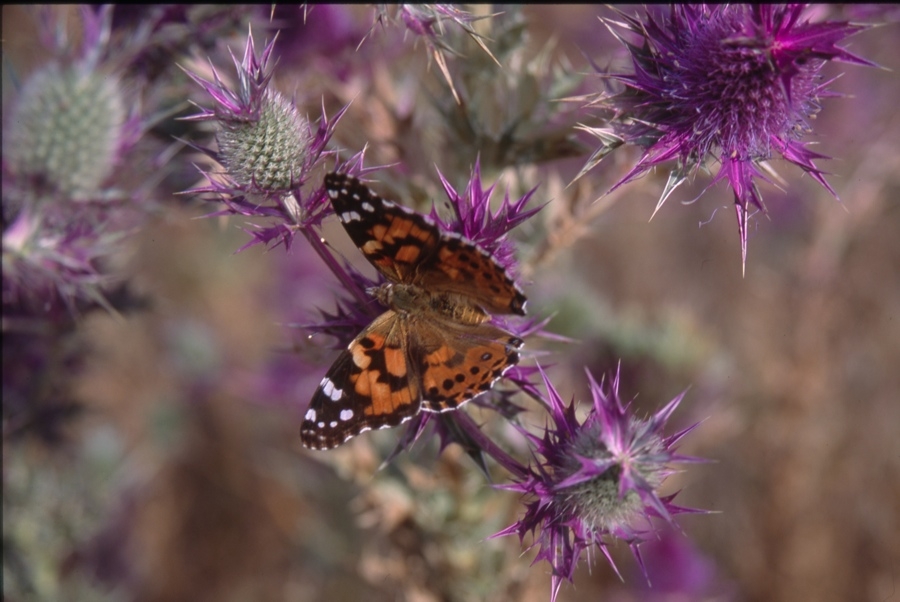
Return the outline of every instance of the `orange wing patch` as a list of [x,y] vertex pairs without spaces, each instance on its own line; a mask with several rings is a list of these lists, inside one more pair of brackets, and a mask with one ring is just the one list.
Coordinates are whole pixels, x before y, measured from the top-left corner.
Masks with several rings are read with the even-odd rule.
[[329,449],[364,431],[395,426],[417,414],[420,410],[421,398],[419,382],[409,377],[405,348],[405,330],[396,312],[388,311],[381,315],[368,327],[343,351],[320,384],[310,403],[301,428],[301,440],[306,447],[316,449]]
[[479,325],[468,329],[467,333],[452,337],[448,336],[437,350],[424,356],[422,371],[423,410],[440,412],[450,410],[488,390],[503,373],[518,362],[519,356],[517,350],[522,344],[522,340],[489,325]]

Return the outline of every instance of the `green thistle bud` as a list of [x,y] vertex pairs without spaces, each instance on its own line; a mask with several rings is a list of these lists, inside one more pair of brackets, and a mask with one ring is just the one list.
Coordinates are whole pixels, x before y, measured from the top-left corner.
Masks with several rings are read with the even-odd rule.
[[24,177],[37,177],[54,191],[64,191],[68,198],[84,197],[99,190],[114,168],[127,115],[123,96],[117,79],[101,72],[93,72],[53,64],[38,71],[26,82],[8,121],[3,151],[13,172]]
[[286,191],[293,188],[304,171],[311,141],[309,125],[290,102],[277,92],[267,89],[256,120],[222,120],[222,127],[217,134],[220,158],[230,175],[240,186],[267,192]]

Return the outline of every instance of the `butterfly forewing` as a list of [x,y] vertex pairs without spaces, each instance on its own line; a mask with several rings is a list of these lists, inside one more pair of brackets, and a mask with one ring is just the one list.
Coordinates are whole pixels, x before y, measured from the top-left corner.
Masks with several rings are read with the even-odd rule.
[[452,292],[468,296],[489,313],[525,315],[526,298],[506,272],[485,250],[468,241],[444,234],[435,253],[426,259],[421,267],[417,282],[425,288],[434,292]]
[[325,183],[335,211],[352,240],[370,262],[388,279],[395,282],[412,282],[419,265],[435,252],[440,240],[440,231],[430,220],[380,197],[356,179],[342,174],[327,174]]

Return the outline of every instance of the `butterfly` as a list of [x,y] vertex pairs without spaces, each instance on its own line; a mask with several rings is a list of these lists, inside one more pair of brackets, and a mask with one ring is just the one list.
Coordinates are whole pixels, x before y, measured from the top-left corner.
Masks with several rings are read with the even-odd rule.
[[428,217],[380,197],[355,178],[344,174],[329,173],[324,182],[333,207],[350,238],[387,282],[369,291],[387,310],[375,319],[340,354],[315,391],[300,430],[303,446],[315,449],[332,449],[364,431],[396,426],[423,411],[438,412],[450,411],[491,388],[495,381],[518,362],[522,339],[489,323],[490,313],[525,315],[526,298],[508,274],[483,248],[455,233],[443,231]]

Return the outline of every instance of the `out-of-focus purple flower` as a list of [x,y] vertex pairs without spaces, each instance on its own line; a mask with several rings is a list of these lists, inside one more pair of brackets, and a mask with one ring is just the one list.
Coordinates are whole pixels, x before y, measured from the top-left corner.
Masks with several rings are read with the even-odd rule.
[[47,316],[62,305],[73,311],[78,303],[104,304],[103,289],[112,280],[101,263],[117,251],[119,243],[139,222],[138,198],[114,187],[115,172],[147,127],[139,115],[137,102],[123,82],[125,63],[118,47],[109,46],[111,7],[96,10],[86,7],[80,10],[83,34],[80,45],[74,46],[57,20],[59,14],[50,9],[40,11],[41,39],[55,55],[49,62],[35,70],[24,82],[5,117],[3,147],[3,311]]
[[652,574],[652,582],[637,580],[632,589],[633,599],[654,602],[670,601],[674,599],[694,600],[703,599],[724,601],[730,599],[728,584],[717,574],[715,562],[700,551],[681,533],[671,529],[666,529],[660,533],[658,537],[651,539],[642,546],[642,554],[648,574]]
[[122,177],[122,172],[139,171],[133,150],[151,121],[140,113],[145,91],[131,80],[130,67],[146,38],[140,31],[125,40],[110,36],[111,6],[83,7],[79,10],[81,36],[69,37],[71,31],[65,15],[55,6],[38,9],[39,38],[51,58],[20,77],[23,84],[10,94],[10,107],[4,112],[2,178],[3,435],[37,434],[50,444],[61,441],[65,420],[77,414],[81,406],[73,399],[70,377],[80,369],[85,352],[73,335],[76,315],[101,307],[111,311],[133,309],[118,261],[129,237],[143,224],[153,204],[145,177]]
[[671,502],[676,494],[661,497],[657,490],[673,471],[670,464],[700,460],[675,453],[675,444],[697,425],[668,436],[662,435],[666,422],[682,400],[682,393],[648,419],[642,420],[630,414],[620,398],[618,373],[609,384],[598,383],[588,374],[593,406],[583,422],[578,422],[574,400],[567,407],[545,374],[541,372],[547,392],[546,403],[553,422],[540,437],[523,430],[541,457],[526,473],[504,488],[523,493],[529,498],[524,517],[494,536],[517,534],[522,540],[529,531],[534,535],[534,545],[541,546],[534,562],[545,559],[553,568],[551,600],[555,600],[563,578],[571,581],[581,553],[587,551],[589,558],[595,545],[618,571],[608,552],[606,538],[614,537],[626,542],[643,568],[638,546],[655,529],[650,519],[657,517],[671,523],[675,514],[698,511],[677,506]]
[[[185,72],[206,90],[216,102],[215,108],[205,108],[187,120],[217,122],[219,128],[216,136],[218,151],[195,146],[224,167],[223,173],[203,172],[210,185],[193,189],[186,193],[211,193],[227,207],[214,215],[232,214],[273,218],[277,224],[251,231],[252,241],[247,246],[259,243],[290,245],[296,232],[303,231],[309,236],[311,226],[318,226],[331,209],[323,187],[305,188],[315,169],[335,152],[325,149],[345,108],[330,120],[324,113],[317,128],[298,112],[295,104],[270,87],[272,74],[270,62],[275,41],[268,42],[260,54],[256,55],[252,33],[248,38],[242,61],[232,55],[238,79],[236,89],[226,84],[212,66],[213,82],[189,71]],[[362,173],[360,154],[337,167],[345,172]]]
[[[476,21],[490,17],[495,15],[475,16],[450,4],[397,4],[395,17],[405,25],[407,29],[425,41],[426,45],[448,84],[457,103],[462,102],[451,78],[444,53],[459,54],[444,39],[444,23],[450,23],[466,33],[499,67],[499,63],[485,44],[481,36],[471,25]],[[388,5],[377,5],[376,23],[391,21],[392,17],[388,11]]]
[[514,249],[506,234],[512,229],[536,214],[544,206],[525,208],[537,189],[532,189],[520,198],[512,202],[507,191],[501,204],[496,211],[492,214],[490,202],[496,183],[486,188],[482,186],[480,160],[476,159],[469,181],[462,193],[458,193],[439,170],[438,174],[448,200],[446,204],[452,212],[452,217],[446,219],[442,218],[435,207],[431,210],[431,217],[442,229],[459,234],[488,250],[497,262],[509,271],[514,271],[515,265]]
[[[803,169],[830,192],[835,194],[814,161],[828,157],[810,150],[800,138],[811,132],[809,121],[820,109],[820,99],[833,95],[828,89],[832,80],[822,81],[822,67],[829,61],[874,65],[835,44],[867,27],[845,22],[813,23],[803,16],[805,5],[734,5],[673,5],[668,14],[658,18],[649,8],[643,19],[622,14],[622,21],[603,20],[631,54],[634,73],[602,74],[625,85],[625,90],[617,95],[597,94],[588,105],[613,111],[612,121],[605,127],[581,127],[602,142],[578,176],[585,174],[613,149],[625,143],[641,146],[645,153],[633,169],[615,184],[614,189],[673,159],[677,161],[657,206],[657,211],[675,188],[711,162],[721,164],[711,183],[728,180],[734,194],[743,259],[746,263],[747,223],[751,208],[766,211],[756,181],[778,179],[768,160],[778,156]],[[626,39],[620,30],[638,39],[636,44]]]
[[[252,5],[168,4],[120,4],[115,7],[112,24],[113,35],[120,34],[132,39],[137,33],[145,38],[145,42],[139,46],[133,60],[134,69],[147,81],[152,82],[163,76],[171,76],[171,71],[176,65],[176,61],[192,52],[212,51],[221,40],[247,28],[248,21],[263,25],[269,22],[269,7],[256,7]],[[170,88],[176,95],[179,89],[169,79]]]
[[23,314],[61,317],[60,312],[73,312],[83,302],[107,305],[103,291],[112,278],[102,270],[102,260],[116,252],[125,233],[90,220],[85,211],[72,211],[65,222],[63,212],[45,208],[26,206],[21,209],[3,233],[3,284],[2,288],[4,315]]
[[[472,23],[491,16],[478,16],[467,12],[453,5],[447,4],[399,4],[395,6],[396,12],[393,18],[402,22],[408,30],[425,39],[426,43],[432,51],[439,50],[454,52],[443,39],[445,23],[452,23],[472,38],[488,55],[492,56],[490,51],[484,44],[481,36],[472,28]],[[391,21],[392,17],[388,11],[388,5],[377,5],[376,22],[383,22]]]
[[327,4],[307,5],[302,7],[278,4],[274,7],[273,26],[277,26],[280,32],[276,45],[276,51],[280,53],[286,63],[303,65],[303,72],[311,69],[326,73],[344,82],[353,72],[351,68],[353,56],[360,43],[365,37],[368,26],[360,16],[355,13],[350,5]]

